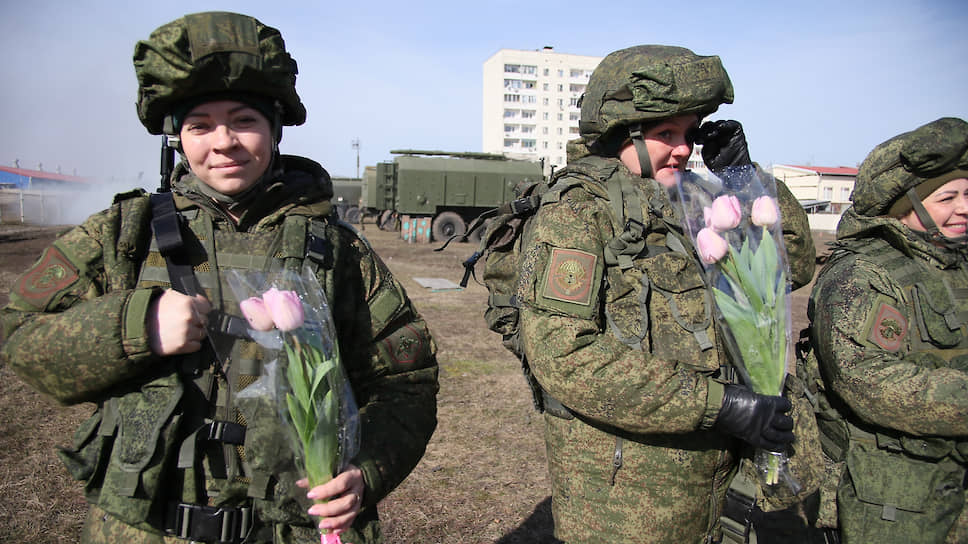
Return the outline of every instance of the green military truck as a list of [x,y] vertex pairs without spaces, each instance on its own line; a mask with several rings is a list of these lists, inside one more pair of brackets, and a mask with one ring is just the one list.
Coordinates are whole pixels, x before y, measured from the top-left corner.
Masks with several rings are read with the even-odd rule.
[[337,177],[333,177],[334,195],[331,200],[341,219],[349,223],[356,224],[360,223],[361,219],[361,211],[360,206],[363,181],[359,178]]
[[[390,154],[399,155],[391,161],[378,164],[375,169],[367,171],[363,182],[363,205],[365,215],[376,215],[379,228],[386,230],[398,229],[399,218],[403,216],[431,218],[431,233],[434,240],[445,240],[454,235],[466,232],[467,224],[480,213],[512,199],[514,187],[522,180],[542,180],[542,165],[537,162],[509,159],[499,154],[410,150],[392,150]],[[481,229],[471,235],[479,238]]]

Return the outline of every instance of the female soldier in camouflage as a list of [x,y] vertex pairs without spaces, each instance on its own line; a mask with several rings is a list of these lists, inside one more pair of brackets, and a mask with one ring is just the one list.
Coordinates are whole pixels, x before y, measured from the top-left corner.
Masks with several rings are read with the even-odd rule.
[[[667,193],[685,169],[696,133],[709,139],[706,161],[713,170],[750,161],[738,122],[720,122],[698,128],[701,119],[732,99],[732,87],[718,57],[702,57],[680,47],[638,46],[610,53],[594,71],[582,100],[580,130],[587,153],[569,156],[569,165],[557,174],[551,188],[562,187],[559,199],[544,203],[536,214],[531,239],[522,249],[521,297],[521,333],[528,362],[543,391],[546,442],[552,485],[556,537],[569,542],[701,543],[720,538],[718,524],[725,494],[738,460],[736,436],[755,446],[778,449],[792,440],[789,400],[758,395],[730,381],[729,363],[716,332],[703,272]],[[804,213],[790,193],[780,187],[786,230],[796,280],[801,284],[812,278],[814,254]]]
[[965,508],[966,467],[968,463],[968,242],[968,123],[960,119],[943,118],[877,145],[860,166],[850,207],[839,222],[835,247],[813,290],[809,310],[813,342],[829,399],[841,417],[820,419],[821,429],[826,436],[825,452],[844,469],[836,494],[839,525],[843,543],[968,542],[968,512]]
[[[383,263],[351,228],[338,222],[331,206],[332,186],[326,170],[309,159],[278,154],[282,125],[300,125],[307,114],[295,90],[296,67],[278,31],[246,15],[216,12],[189,15],[161,27],[136,46],[134,60],[139,83],[138,115],[151,134],[165,134],[183,156],[170,178],[174,192],[150,197],[141,190],[117,196],[113,205],[59,238],[17,283],[1,316],[6,337],[1,359],[39,390],[64,403],[93,402],[98,411],[77,431],[74,447],[61,453],[71,473],[83,482],[90,507],[82,542],[310,542],[319,539],[315,524],[343,532],[343,541],[356,544],[381,541],[376,504],[402,481],[419,460],[436,425],[437,351],[425,324]],[[260,376],[258,345],[234,335],[238,329],[224,311],[238,304],[221,278],[227,269],[300,270],[305,265],[314,268],[332,307],[342,356],[360,409],[362,440],[359,454],[330,482],[307,491],[297,472],[274,410],[243,404],[234,394]]]

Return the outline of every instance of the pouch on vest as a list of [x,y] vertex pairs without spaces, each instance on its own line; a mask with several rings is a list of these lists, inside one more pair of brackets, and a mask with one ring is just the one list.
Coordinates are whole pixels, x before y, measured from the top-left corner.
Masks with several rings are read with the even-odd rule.
[[158,532],[157,525],[150,520],[164,511],[171,482],[167,469],[177,455],[179,442],[176,435],[181,417],[176,411],[184,391],[180,376],[175,372],[143,384],[140,389],[109,401],[117,406],[118,417],[117,430],[97,502],[98,506],[127,523],[143,529]]
[[878,448],[874,443],[856,442],[846,456],[847,473],[841,482],[837,496],[841,534],[846,542],[942,542],[964,506],[965,492],[962,486],[965,470],[952,460],[924,461]]

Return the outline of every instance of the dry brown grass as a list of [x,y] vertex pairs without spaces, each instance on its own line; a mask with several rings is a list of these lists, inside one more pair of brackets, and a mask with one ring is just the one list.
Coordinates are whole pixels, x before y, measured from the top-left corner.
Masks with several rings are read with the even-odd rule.
[[[433,292],[412,281],[414,277],[442,277],[458,282],[463,270],[460,263],[476,249],[471,244],[453,244],[443,252],[432,251],[437,245],[408,244],[368,223],[364,233],[405,287],[430,326],[439,345],[440,393],[438,400],[438,427],[425,455],[410,477],[380,505],[387,543],[498,543],[502,544],[551,543],[550,487],[546,472],[542,417],[535,412],[517,360],[501,346],[498,336],[487,330],[482,318],[487,290],[473,282],[466,290]],[[56,445],[68,445],[75,426],[89,413],[90,406],[61,408],[32,391],[4,367],[0,370],[0,541],[33,544],[76,541],[86,508],[78,484],[68,477],[55,454]],[[12,281],[52,239],[54,229],[42,229],[14,235],[0,229],[0,304],[4,303]],[[803,290],[795,298],[795,320],[802,324]]]

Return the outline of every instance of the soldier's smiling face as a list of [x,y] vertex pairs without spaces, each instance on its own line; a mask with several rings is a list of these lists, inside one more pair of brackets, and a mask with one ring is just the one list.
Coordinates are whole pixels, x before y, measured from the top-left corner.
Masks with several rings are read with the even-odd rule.
[[243,103],[229,100],[221,100],[201,104],[192,108],[186,116],[180,131],[182,149],[194,174],[205,183],[220,193],[231,195],[239,193],[252,186],[263,174],[269,166],[272,155],[272,133],[271,124],[261,112]]
[[[968,226],[968,178],[959,178],[946,183],[922,200],[923,205],[943,235],[950,238],[955,238],[966,235],[966,226]],[[900,221],[911,229],[919,231],[927,231],[916,214],[913,210],[901,217]]]

